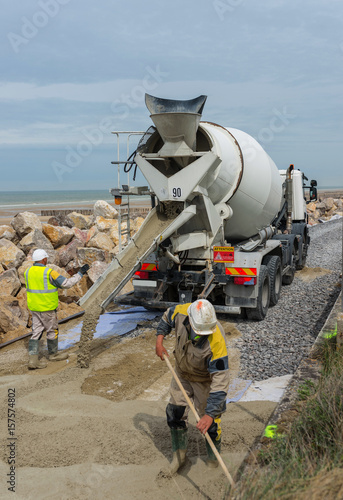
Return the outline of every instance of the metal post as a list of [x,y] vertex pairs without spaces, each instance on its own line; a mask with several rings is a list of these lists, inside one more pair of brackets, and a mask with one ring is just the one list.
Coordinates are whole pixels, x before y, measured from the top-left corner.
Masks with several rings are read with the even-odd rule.
[[[132,135],[145,135],[145,130],[144,132],[136,131],[112,131],[111,133],[117,136],[117,155],[118,173],[117,186],[119,191],[121,187],[120,184],[120,164],[125,162],[120,162],[120,134],[124,134],[127,135],[127,160],[129,157],[129,140]],[[118,207],[118,227],[119,249],[120,253],[122,249],[122,234],[121,225],[123,220],[122,216],[122,212],[123,208],[120,204]],[[127,242],[128,243],[130,239],[130,214],[129,195],[125,195],[127,196]],[[130,187],[129,171],[128,174],[127,179],[128,187],[129,189]]]

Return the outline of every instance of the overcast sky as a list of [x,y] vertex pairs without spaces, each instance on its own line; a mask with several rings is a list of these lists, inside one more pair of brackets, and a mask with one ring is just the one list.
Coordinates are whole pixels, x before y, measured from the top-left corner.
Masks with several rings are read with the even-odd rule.
[[[342,158],[343,108],[343,4],[341,0],[197,0],[111,0],[24,0],[20,2],[2,0],[1,29],[0,136],[1,190],[24,190],[107,189],[117,184],[116,168],[110,162],[116,159],[116,141],[111,130],[145,130],[152,124],[144,102],[144,92],[171,99],[188,99],[204,94],[208,96],[202,119],[243,130],[258,139],[280,169],[293,163],[311,178],[317,178],[319,186],[343,186]],[[126,151],[126,143],[122,143],[122,157]]]

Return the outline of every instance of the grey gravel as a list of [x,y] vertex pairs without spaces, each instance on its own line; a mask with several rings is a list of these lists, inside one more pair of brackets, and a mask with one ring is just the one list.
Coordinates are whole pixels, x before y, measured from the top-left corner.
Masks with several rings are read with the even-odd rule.
[[259,322],[250,321],[245,318],[237,317],[233,318],[242,336],[232,341],[231,346],[239,349],[241,354],[240,377],[256,381],[278,376],[293,374],[304,356],[308,354],[339,294],[341,289],[342,257],[342,219],[310,227],[311,242],[307,259],[306,266],[311,268],[319,267],[333,271],[323,276],[319,276],[310,282],[304,282],[297,271],[292,285],[282,287],[281,297],[277,305],[269,309],[266,318]]
[[[230,342],[229,347],[236,347],[240,352],[240,370],[239,377],[255,381],[280,376],[293,374],[304,356],[308,354],[335,302],[341,290],[342,254],[342,219],[309,227],[311,240],[306,267],[313,268],[319,267],[333,272],[320,276],[308,283],[303,281],[297,272],[291,285],[282,287],[281,297],[277,305],[269,309],[265,320],[259,322],[251,321],[244,317],[218,315],[218,319],[224,318],[235,323],[242,336]],[[126,337],[134,338],[142,334],[144,327],[139,326]],[[155,319],[149,322],[149,328],[156,329],[160,318]]]

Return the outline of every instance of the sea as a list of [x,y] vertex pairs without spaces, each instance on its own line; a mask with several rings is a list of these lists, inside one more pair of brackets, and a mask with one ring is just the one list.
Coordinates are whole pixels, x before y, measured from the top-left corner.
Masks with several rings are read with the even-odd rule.
[[88,205],[98,200],[104,200],[111,203],[114,199],[108,190],[69,190],[67,191],[0,191],[0,209],[9,208],[20,208],[22,207],[47,205],[51,206],[58,205],[62,206],[66,204],[71,205],[76,204],[78,205],[84,203]]
[[[90,204],[94,204],[98,200],[104,200],[110,203],[114,201],[113,197],[108,190],[73,190],[47,191],[42,190],[38,191],[0,191],[0,218],[8,216],[24,210],[39,213],[41,207],[56,209],[62,208],[67,209],[72,209],[74,205],[80,208],[89,208]],[[320,186],[319,189],[323,191],[333,191],[341,188],[334,186]],[[139,202],[150,199],[148,196],[134,196],[130,200]]]
[[[104,200],[110,203],[114,203],[114,199],[108,190],[70,190],[66,191],[0,191],[0,219],[6,217],[11,216],[21,211],[31,211],[39,214],[41,207],[52,209],[73,209],[74,205],[80,208],[87,208],[98,200]],[[146,200],[150,197],[142,196],[135,196],[134,201]]]

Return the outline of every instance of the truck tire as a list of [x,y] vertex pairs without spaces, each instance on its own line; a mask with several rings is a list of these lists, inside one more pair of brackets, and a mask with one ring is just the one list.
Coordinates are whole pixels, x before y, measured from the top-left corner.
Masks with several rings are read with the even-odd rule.
[[281,292],[282,280],[282,273],[281,262],[280,257],[273,255],[267,255],[263,260],[263,264],[267,266],[269,272],[270,280],[270,299],[269,306],[274,306],[278,303],[280,296]]
[[303,237],[304,239],[302,246],[302,262],[301,264],[297,263],[296,268],[298,270],[300,270],[304,268],[306,264],[306,260],[308,251],[308,240],[307,233],[305,233]]
[[296,270],[296,250],[294,244],[292,250],[291,265],[291,269],[286,273],[288,274],[283,275],[282,280],[282,284],[286,285],[290,285],[293,282]]
[[246,308],[246,314],[249,320],[254,320],[259,321],[263,320],[266,316],[268,310],[270,299],[270,278],[267,266],[261,264],[260,271],[258,281],[258,287],[257,308]]

